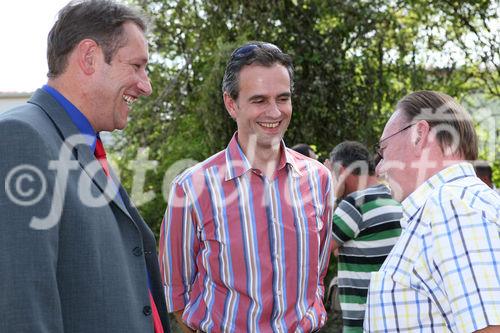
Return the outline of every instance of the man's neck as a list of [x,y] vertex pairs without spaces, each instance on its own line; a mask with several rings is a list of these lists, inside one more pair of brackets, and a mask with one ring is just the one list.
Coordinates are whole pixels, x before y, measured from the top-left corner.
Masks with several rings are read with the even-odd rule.
[[347,187],[346,188],[346,193],[350,193],[363,190],[367,188],[375,186],[379,184],[379,179],[375,176],[359,176],[357,177],[352,177],[357,180],[351,183],[353,184],[347,183],[346,182]]
[[54,79],[48,79],[47,85],[55,89],[60,93],[76,107],[81,113],[85,115],[95,130],[97,130],[94,124],[94,119],[91,113],[87,103],[85,102],[87,93],[84,88],[84,85],[76,86],[72,81],[79,82],[79,80],[66,80],[63,78],[56,78]]
[[[464,158],[458,155],[443,156],[441,151],[439,147],[436,149],[437,153],[428,158],[423,158],[416,162],[412,164],[413,168],[409,170],[412,173],[408,176],[413,178],[415,183],[414,189],[418,188],[422,184],[430,178],[452,165],[463,162]],[[433,158],[432,156],[438,156]]]
[[267,178],[272,179],[278,167],[280,160],[280,151],[276,152],[271,150],[265,151],[258,151],[254,160],[252,164],[252,168],[260,170]]
[[240,145],[252,168],[261,171],[267,178],[272,179],[279,165],[280,160],[281,156],[281,146],[280,144],[273,146],[263,147],[258,145],[254,145],[253,147],[240,144]]

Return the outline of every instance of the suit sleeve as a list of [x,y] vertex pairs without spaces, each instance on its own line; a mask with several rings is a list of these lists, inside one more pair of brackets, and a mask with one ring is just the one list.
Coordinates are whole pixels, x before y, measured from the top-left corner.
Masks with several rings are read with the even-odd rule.
[[197,235],[197,230],[193,207],[189,198],[182,185],[174,181],[171,188],[168,204],[163,220],[160,233],[160,271],[162,276],[168,312],[174,312],[184,309],[188,301],[191,287],[197,272],[195,260],[199,249],[199,241]]
[[48,216],[52,206],[56,174],[55,170],[49,170],[49,161],[57,158],[57,153],[49,150],[42,137],[35,129],[23,122],[3,119],[0,123],[0,178],[3,182],[0,187],[0,260],[0,288],[2,292],[0,299],[0,311],[2,318],[0,325],[0,332],[63,332],[63,324],[57,280],[57,268],[59,233],[60,226],[58,221],[44,228],[34,228],[33,217],[44,218]]

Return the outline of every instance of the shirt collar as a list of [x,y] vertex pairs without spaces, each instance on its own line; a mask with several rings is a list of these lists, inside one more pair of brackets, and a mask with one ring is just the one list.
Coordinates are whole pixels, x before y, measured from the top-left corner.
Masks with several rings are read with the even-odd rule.
[[[229,143],[225,151],[226,163],[226,169],[225,180],[227,181],[239,177],[248,171],[252,169],[250,162],[245,155],[238,142],[237,137],[238,133],[236,132]],[[288,149],[285,145],[283,140],[281,140],[280,147],[280,161],[277,169],[280,170],[289,164],[292,170],[293,170],[294,176],[300,176],[301,173],[293,156],[287,151]]]
[[402,202],[403,214],[405,220],[410,220],[424,204],[433,191],[437,188],[441,187],[442,185],[464,177],[475,176],[474,168],[470,163],[464,162],[454,164],[442,170],[428,179],[422,184],[409,196]]
[[88,144],[92,153],[95,151],[96,140],[97,136],[92,126],[84,114],[73,104],[67,99],[58,91],[54,88],[48,85],[45,85],[41,88],[48,93],[61,105],[80,132],[81,134],[85,135]]
[[284,151],[285,152],[284,156],[286,157],[283,160],[283,153],[282,156],[282,161],[283,165],[280,167],[284,167],[287,163],[289,165],[293,173],[293,177],[300,177],[302,174],[298,166],[297,161],[293,155],[289,152],[290,149],[286,147],[283,140],[282,139],[281,146],[282,152]]

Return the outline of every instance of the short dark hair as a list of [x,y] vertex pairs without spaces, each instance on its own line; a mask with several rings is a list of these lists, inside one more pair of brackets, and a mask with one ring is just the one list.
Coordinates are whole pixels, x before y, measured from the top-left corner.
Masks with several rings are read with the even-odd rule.
[[61,9],[58,14],[58,18],[48,35],[47,44],[47,56],[49,71],[47,75],[50,78],[55,78],[64,72],[67,66],[68,56],[79,42],[87,38],[94,40],[102,49],[104,54],[106,63],[110,63],[117,50],[126,43],[125,37],[123,35],[123,24],[126,22],[131,22],[137,25],[142,31],[146,32],[147,28],[147,19],[137,10],[109,0],[90,0],[86,1],[74,0]]
[[362,171],[367,171],[370,176],[375,175],[375,165],[372,157],[368,149],[364,145],[359,142],[355,141],[344,141],[333,148],[330,154],[330,162],[332,165],[335,172],[339,175],[338,164],[339,164],[346,168],[351,166],[355,163],[362,163],[367,168],[355,167],[351,172],[356,175],[360,175]]
[[290,148],[299,153],[308,157],[310,157],[310,151],[312,151],[312,148],[308,145],[304,143],[299,143]]
[[256,41],[247,43],[240,47],[234,50],[226,66],[222,84],[222,93],[227,92],[234,101],[239,97],[239,74],[243,67],[248,65],[257,64],[262,66],[269,67],[277,63],[281,64],[287,69],[290,80],[290,90],[293,91],[293,69],[292,60],[289,55],[284,53],[274,44],[258,41]]
[[491,180],[492,180],[493,174],[492,169],[488,162],[482,160],[478,160],[473,162],[474,168],[476,173],[478,177],[486,177]]
[[458,134],[458,142],[456,148],[463,158],[471,161],[477,159],[478,153],[478,139],[474,128],[472,119],[462,106],[461,106],[450,96],[443,93],[432,91],[417,91],[406,96],[397,103],[396,110],[400,110],[409,123],[420,120],[426,120],[429,124],[431,128],[437,128],[436,137],[440,147],[443,152],[454,146],[454,134]]

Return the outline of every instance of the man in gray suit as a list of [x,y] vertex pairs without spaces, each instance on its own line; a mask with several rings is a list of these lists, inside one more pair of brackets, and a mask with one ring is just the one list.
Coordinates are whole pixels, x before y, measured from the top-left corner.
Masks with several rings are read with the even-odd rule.
[[48,37],[49,82],[35,93],[27,104],[0,115],[0,178],[5,182],[0,187],[0,332],[169,332],[168,321],[159,274],[154,236],[131,203],[127,194],[107,163],[99,132],[125,128],[131,104],[140,97],[151,94],[151,86],[147,74],[148,49],[145,37],[146,23],[140,14],[131,8],[109,1],[90,0],[71,3],[62,9]]

